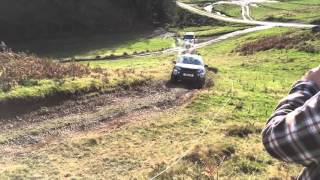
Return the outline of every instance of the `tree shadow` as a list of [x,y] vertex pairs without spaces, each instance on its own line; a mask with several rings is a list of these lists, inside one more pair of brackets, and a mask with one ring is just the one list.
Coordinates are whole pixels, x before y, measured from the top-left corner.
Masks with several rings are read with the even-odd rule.
[[69,57],[73,57],[80,54],[86,54],[90,52],[99,52],[99,50],[103,50],[103,51],[107,49],[111,51],[116,50],[124,44],[129,44],[143,39],[152,37],[154,29],[150,28],[146,28],[145,30],[139,30],[136,32],[109,33],[103,34],[91,34],[84,36],[73,36],[62,38],[56,38],[35,40],[31,40],[19,42],[8,42],[8,46],[15,51],[21,51],[30,53],[35,54],[42,57],[63,58]]

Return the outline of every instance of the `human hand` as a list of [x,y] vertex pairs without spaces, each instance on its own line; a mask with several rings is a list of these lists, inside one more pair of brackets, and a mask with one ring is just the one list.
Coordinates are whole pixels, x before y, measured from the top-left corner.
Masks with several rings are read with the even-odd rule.
[[313,69],[306,73],[306,74],[302,79],[302,80],[309,81],[313,81],[320,89],[320,66],[318,67]]

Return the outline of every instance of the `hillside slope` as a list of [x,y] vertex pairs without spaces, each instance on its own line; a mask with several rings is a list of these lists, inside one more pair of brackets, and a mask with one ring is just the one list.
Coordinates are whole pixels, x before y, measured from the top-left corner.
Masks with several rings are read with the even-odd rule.
[[[156,179],[159,179],[236,179],[288,179],[298,174],[302,167],[280,162],[274,159],[265,152],[262,145],[260,131],[279,100],[287,94],[292,84],[308,70],[319,64],[319,34],[308,30],[297,30],[286,28],[274,28],[222,41],[199,50],[207,65],[220,69],[218,74],[212,74],[214,85],[204,90],[191,90],[173,86],[165,86],[171,72],[172,64],[175,55],[159,55],[114,61],[96,61],[88,63],[90,68],[99,67],[109,74],[108,80],[120,82],[124,79],[139,79],[143,81],[134,81],[138,88],[122,84],[123,90],[102,95],[94,94],[68,103],[63,106],[49,107],[45,106],[29,115],[22,115],[0,121],[1,130],[0,135],[0,179],[32,179],[36,178],[67,179],[148,179],[156,175],[167,167],[172,167]],[[181,155],[185,155],[181,160],[174,164]]]

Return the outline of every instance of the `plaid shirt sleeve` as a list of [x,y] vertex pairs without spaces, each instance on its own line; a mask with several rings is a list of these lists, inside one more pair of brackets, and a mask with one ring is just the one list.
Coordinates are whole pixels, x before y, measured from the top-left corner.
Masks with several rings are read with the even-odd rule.
[[319,177],[320,175],[318,163],[320,163],[320,98],[319,87],[314,82],[308,81],[298,81],[291,90],[289,95],[280,102],[276,109],[276,110],[268,121],[267,124],[262,133],[264,146],[269,154],[276,158],[286,162],[292,162],[300,164],[306,167],[299,179],[314,179],[310,177]]

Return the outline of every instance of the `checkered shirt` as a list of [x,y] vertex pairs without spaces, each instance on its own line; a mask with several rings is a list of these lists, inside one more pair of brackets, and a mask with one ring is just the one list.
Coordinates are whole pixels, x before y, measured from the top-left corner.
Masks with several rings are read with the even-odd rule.
[[288,96],[281,100],[275,111],[272,115],[262,133],[262,137],[265,148],[270,155],[280,160],[291,163],[296,163],[304,166],[305,167],[297,179],[308,180],[320,179],[320,103],[320,89],[313,81],[298,81],[293,87]]

